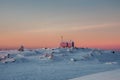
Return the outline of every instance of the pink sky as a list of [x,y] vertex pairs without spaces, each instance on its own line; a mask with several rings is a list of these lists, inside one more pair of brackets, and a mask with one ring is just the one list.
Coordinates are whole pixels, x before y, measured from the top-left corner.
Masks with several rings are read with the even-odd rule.
[[114,1],[110,0],[111,1],[105,0],[94,0],[90,1],[82,0],[69,0],[69,2],[66,0],[53,1],[55,0],[48,1],[50,0],[44,1],[29,1],[25,0],[15,1],[3,1],[5,0],[1,1],[0,2],[0,48],[17,48],[21,45],[23,45],[28,48],[52,47],[59,47],[59,44],[61,40],[60,37],[63,36],[65,41],[67,40],[71,40],[75,41],[75,46],[78,47],[88,47],[92,48],[92,47],[96,48],[113,49],[119,49],[120,47],[120,8],[119,1],[117,0]]

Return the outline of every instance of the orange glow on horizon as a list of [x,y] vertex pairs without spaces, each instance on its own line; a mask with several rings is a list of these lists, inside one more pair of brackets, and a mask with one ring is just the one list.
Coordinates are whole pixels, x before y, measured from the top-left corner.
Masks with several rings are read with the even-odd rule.
[[[60,35],[52,34],[47,35],[49,34],[47,33],[43,35],[44,34],[36,34],[22,33],[24,34],[19,34],[19,37],[17,33],[15,36],[15,34],[11,36],[9,35],[10,36],[5,36],[0,39],[0,48],[17,48],[21,45],[23,45],[27,48],[35,48],[50,47],[59,47],[59,44],[61,40],[60,37]],[[97,48],[109,49],[116,48],[120,48],[119,43],[119,41],[114,41],[114,42],[110,40],[109,42],[107,39],[101,40],[100,41],[97,37],[93,39],[88,38],[88,36],[84,38],[81,36],[75,35],[77,36],[69,34],[65,34],[64,36],[64,40],[66,41],[69,40],[73,40],[75,42],[75,46],[78,47],[82,47]]]
[[59,42],[60,44],[61,38],[59,37],[63,36],[65,41],[69,40],[73,40],[75,42],[75,46],[77,47],[81,47],[98,48],[109,49],[116,48],[120,48],[120,38],[118,37],[119,35],[117,31],[111,32],[107,32],[108,28],[112,30],[114,29],[117,30],[119,29],[119,27],[115,27],[118,29],[112,28],[114,27],[110,28],[105,26],[105,29],[102,24],[102,28],[98,28],[94,26],[93,27],[91,26],[88,28],[85,26],[82,28],[70,26],[70,28],[68,27],[63,28],[59,28],[57,29],[56,27],[40,29],[33,29],[22,31],[7,32],[0,34],[1,38],[0,39],[0,48],[17,48],[21,45],[23,45],[27,48],[33,48],[50,47],[59,47]]

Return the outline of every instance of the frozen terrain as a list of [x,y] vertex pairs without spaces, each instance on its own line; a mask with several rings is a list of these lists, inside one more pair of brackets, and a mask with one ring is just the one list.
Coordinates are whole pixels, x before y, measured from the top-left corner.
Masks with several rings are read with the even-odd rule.
[[120,69],[118,70],[116,70],[104,72],[99,73],[90,75],[77,78],[73,79],[69,79],[72,80],[120,80]]
[[[93,74],[101,74],[107,71],[107,72],[110,71],[115,70],[118,72],[113,72],[114,75],[120,74],[120,70],[119,72],[120,66],[120,52],[108,50],[89,49],[85,48],[76,48],[70,49],[66,48],[66,49],[57,48],[49,49],[50,48],[46,49],[42,48],[44,49],[27,49],[24,51],[10,50],[4,51],[0,51],[0,80],[66,80],[73,79],[77,77],[82,77]],[[116,78],[119,78],[120,80],[119,76]]]

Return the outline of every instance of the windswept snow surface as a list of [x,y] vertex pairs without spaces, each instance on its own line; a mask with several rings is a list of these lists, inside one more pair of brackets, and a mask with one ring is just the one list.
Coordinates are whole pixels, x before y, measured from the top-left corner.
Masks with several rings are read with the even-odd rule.
[[[0,51],[0,80],[67,80],[92,74],[108,71],[119,69],[120,69],[120,52],[104,50],[92,49],[83,48],[65,49],[57,48],[51,49],[47,48],[49,49],[31,49],[33,50],[27,49],[22,52],[16,50]],[[9,56],[4,58],[4,54],[9,54]],[[16,61],[7,61],[10,60],[13,59]],[[119,72],[115,74],[120,74]],[[6,63],[3,62],[6,61]]]
[[90,75],[77,78],[73,79],[69,79],[72,80],[120,80],[120,69],[118,70],[116,70],[104,72],[99,73]]

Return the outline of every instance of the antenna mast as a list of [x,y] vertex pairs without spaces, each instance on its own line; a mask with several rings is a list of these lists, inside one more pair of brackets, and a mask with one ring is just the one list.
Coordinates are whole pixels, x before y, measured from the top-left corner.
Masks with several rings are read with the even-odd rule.
[[61,36],[61,42],[63,42],[63,36]]

